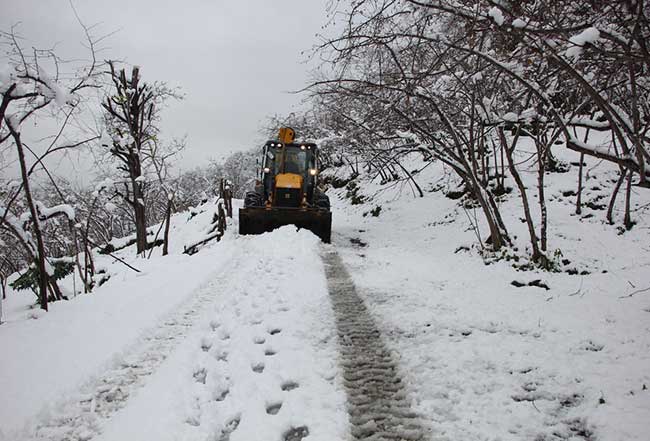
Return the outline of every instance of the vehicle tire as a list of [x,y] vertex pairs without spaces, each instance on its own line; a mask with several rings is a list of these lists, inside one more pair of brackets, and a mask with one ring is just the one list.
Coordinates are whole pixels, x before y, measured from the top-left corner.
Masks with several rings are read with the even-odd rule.
[[263,202],[262,198],[260,194],[254,191],[250,191],[245,194],[244,202],[244,206],[245,208],[254,207],[259,207],[263,206]]
[[314,205],[319,208],[321,208],[329,210],[330,208],[330,201],[328,196],[321,192],[317,192],[314,196]]

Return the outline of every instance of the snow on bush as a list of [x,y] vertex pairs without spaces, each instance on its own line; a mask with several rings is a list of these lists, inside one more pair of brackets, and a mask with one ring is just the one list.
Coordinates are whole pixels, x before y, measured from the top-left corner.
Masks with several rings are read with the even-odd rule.
[[488,12],[488,14],[495,22],[497,24],[500,26],[503,25],[504,21],[503,13],[502,12],[497,6],[491,8]]
[[570,38],[569,41],[573,45],[566,50],[566,56],[575,60],[581,55],[584,47],[586,43],[592,44],[600,39],[600,34],[597,28],[591,27],[586,29],[580,33]]

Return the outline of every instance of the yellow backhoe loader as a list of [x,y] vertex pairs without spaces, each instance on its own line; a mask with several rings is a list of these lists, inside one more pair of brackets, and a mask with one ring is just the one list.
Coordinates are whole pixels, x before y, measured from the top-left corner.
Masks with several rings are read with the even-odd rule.
[[299,228],[308,229],[321,238],[324,242],[329,243],[331,238],[331,215],[329,198],[317,187],[319,170],[318,149],[316,144],[295,142],[295,131],[289,127],[280,129],[278,139],[267,141],[263,148],[260,175],[253,190],[246,193],[244,201],[244,208],[239,209],[239,234],[260,234],[285,225],[294,225]]

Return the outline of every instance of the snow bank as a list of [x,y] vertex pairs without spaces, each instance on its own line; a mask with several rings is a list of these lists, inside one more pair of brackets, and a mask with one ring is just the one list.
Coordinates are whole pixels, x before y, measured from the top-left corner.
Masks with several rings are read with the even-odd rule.
[[[199,232],[212,217],[207,211],[189,221],[186,214],[175,215],[172,223],[171,256],[161,257],[158,249],[150,260],[134,257],[135,251],[129,248],[116,254],[142,272],[136,273],[109,256],[95,255],[97,267],[105,269],[110,278],[109,282],[95,289],[92,294],[78,295],[72,301],[50,303],[50,313],[38,315],[38,320],[30,320],[34,315],[34,295],[30,292],[15,292],[9,289],[4,311],[4,323],[0,328],[0,346],[3,352],[0,375],[0,440],[20,439],[16,434],[34,425],[43,409],[71,393],[90,377],[104,369],[148,328],[154,325],[171,310],[191,298],[199,286],[213,277],[228,260],[230,253],[227,248],[218,250],[211,247],[192,257],[181,254],[183,237]],[[82,283],[69,277],[61,282],[62,288],[72,296],[82,288]]]

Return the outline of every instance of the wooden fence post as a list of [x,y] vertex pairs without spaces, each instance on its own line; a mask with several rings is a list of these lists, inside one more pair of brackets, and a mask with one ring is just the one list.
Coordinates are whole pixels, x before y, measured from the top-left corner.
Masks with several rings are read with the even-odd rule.
[[225,232],[227,227],[226,222],[226,216],[224,210],[223,204],[219,202],[218,207],[218,213],[217,228],[220,234],[219,239],[223,236]]
[[231,218],[233,217],[232,200],[232,189],[229,181],[226,180],[226,181],[224,189],[224,198],[226,209],[227,216]]

